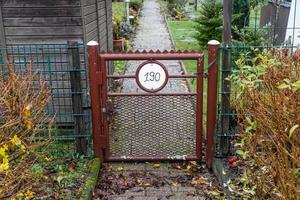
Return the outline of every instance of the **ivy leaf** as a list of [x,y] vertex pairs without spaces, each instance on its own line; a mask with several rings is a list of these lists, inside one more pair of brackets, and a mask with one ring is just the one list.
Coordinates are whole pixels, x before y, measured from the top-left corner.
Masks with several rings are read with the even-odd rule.
[[289,138],[291,138],[294,132],[299,126],[298,124],[296,125],[295,125],[290,129],[289,134]]

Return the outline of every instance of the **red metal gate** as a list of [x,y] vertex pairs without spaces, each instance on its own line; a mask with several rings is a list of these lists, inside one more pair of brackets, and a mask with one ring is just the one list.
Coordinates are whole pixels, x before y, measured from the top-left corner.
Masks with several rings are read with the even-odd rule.
[[[204,62],[204,54],[192,52],[176,52],[172,51],[168,52],[152,52],[99,53],[97,43],[90,43],[88,51],[89,57],[90,90],[92,111],[93,143],[96,156],[103,158],[106,161],[123,161],[127,160],[138,161],[183,160],[199,160],[202,158],[203,132],[203,77],[208,76],[208,89],[207,132],[205,141],[207,162],[208,167],[212,161],[213,149],[213,135],[216,118],[217,80],[217,70],[218,44],[209,44],[209,71],[205,74],[203,70]],[[170,74],[167,68],[161,62],[168,60],[197,60],[197,73],[193,74]],[[108,62],[117,60],[138,61],[142,61],[135,73],[127,75],[108,75]],[[165,91],[163,90],[167,83],[173,80],[185,80],[194,78],[197,82],[196,92],[191,91],[181,92]],[[111,80],[119,80],[122,79],[130,79],[136,82],[139,88],[143,90],[142,92],[132,92],[114,91],[110,86]],[[154,69],[151,72],[146,69]]]

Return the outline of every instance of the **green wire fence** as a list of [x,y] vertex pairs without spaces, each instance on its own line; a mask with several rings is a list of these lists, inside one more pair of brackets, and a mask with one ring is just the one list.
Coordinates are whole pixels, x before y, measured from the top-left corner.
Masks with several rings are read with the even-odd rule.
[[[285,45],[279,46],[275,46],[271,45],[267,46],[260,46],[238,45],[230,45],[224,46],[224,45],[220,47],[220,60],[219,69],[218,100],[218,104],[217,123],[215,135],[215,147],[216,157],[227,157],[235,154],[234,145],[239,134],[237,124],[238,117],[235,109],[231,105],[231,101],[237,99],[237,94],[234,93],[230,85],[230,81],[226,80],[228,76],[230,76],[234,70],[238,69],[235,62],[243,52],[244,54],[254,52],[258,53],[266,50],[277,49],[275,50],[284,49],[291,56],[295,50],[299,48],[298,46]],[[228,67],[223,64],[227,62],[222,62],[222,59],[227,59],[222,56],[229,55],[229,63]]]
[[86,147],[91,137],[91,129],[90,108],[88,88],[86,53],[85,45],[74,43],[69,43],[67,44],[46,44],[11,45],[4,48],[0,48],[0,71],[3,75],[8,74],[9,71],[8,64],[12,64],[16,73],[25,73],[31,68],[32,71],[37,73],[40,78],[48,83],[51,89],[51,97],[47,106],[47,110],[50,117],[54,117],[55,121],[54,125],[53,136],[58,140],[63,140],[76,141],[77,152],[83,153],[86,152]]

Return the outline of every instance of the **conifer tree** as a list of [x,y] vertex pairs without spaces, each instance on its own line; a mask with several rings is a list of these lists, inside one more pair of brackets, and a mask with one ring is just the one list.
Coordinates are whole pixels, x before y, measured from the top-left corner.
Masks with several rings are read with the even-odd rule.
[[199,8],[200,16],[195,20],[196,24],[195,28],[197,32],[195,35],[195,37],[201,47],[206,47],[209,40],[215,39],[216,40],[221,41],[222,37],[222,26],[223,22],[222,15],[222,10],[223,8],[221,3],[214,0],[203,0],[205,1],[201,1],[200,10]]

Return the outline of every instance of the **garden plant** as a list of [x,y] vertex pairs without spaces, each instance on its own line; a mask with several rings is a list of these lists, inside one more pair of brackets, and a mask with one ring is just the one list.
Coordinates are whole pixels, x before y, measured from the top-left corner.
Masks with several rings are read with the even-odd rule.
[[299,158],[300,154],[300,103],[300,51],[298,50],[291,56],[288,49],[261,51],[254,49],[256,56],[251,56],[244,54],[237,62],[238,69],[233,72],[229,79],[232,85],[233,91],[237,96],[233,101],[233,105],[239,114],[239,124],[240,140],[235,145],[237,149],[236,153],[238,154],[241,160],[237,163],[243,168],[242,173],[235,183],[231,181],[228,185],[235,195],[236,199],[299,199],[300,195],[299,185],[300,183],[300,162]]

